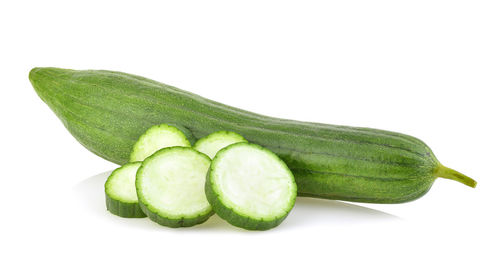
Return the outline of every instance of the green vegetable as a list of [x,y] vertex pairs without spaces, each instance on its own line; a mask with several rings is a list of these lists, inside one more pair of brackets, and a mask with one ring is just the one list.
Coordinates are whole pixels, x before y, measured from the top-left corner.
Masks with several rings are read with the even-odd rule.
[[286,217],[294,205],[297,192],[297,187],[292,173],[283,161],[270,151],[254,144],[244,143],[238,143],[229,146],[218,152],[213,160],[208,173],[205,188],[205,192],[208,200],[216,214],[233,225],[250,230],[267,230],[280,224]]
[[204,189],[206,174],[210,165],[211,161],[207,156],[191,148],[183,147],[168,147],[160,150],[144,160],[136,175],[136,186],[139,203],[144,213],[152,220],[162,225],[170,227],[183,227],[192,226],[206,221],[213,213],[212,209],[205,196]]
[[236,133],[227,131],[218,131],[211,134],[198,140],[193,147],[195,149],[207,155],[212,159],[219,150],[232,144],[240,142],[246,142],[246,140],[240,135]]
[[136,175],[137,169],[141,166],[141,162],[133,162],[116,169],[112,173],[108,178],[105,184],[105,193],[107,210],[118,216],[129,218],[134,218],[147,217],[142,211],[138,203],[135,185]]
[[130,162],[143,161],[147,157],[151,155],[158,150],[163,148],[177,146],[190,147],[191,145],[189,141],[186,137],[183,132],[176,128],[165,124],[156,125],[148,129],[138,140],[135,144],[130,155]]
[[106,159],[119,164],[126,163],[135,141],[148,128],[157,124],[166,123],[187,128],[197,139],[216,131],[225,130],[239,133],[252,143],[259,144],[277,154],[293,172],[300,195],[362,202],[385,203],[397,203],[411,201],[425,194],[430,188],[437,177],[452,179],[473,187],[477,184],[469,177],[441,165],[428,146],[416,138],[397,133],[373,129],[330,125],[279,119],[260,115],[224,105],[167,85],[134,75],[109,71],[81,71],[53,68],[35,68],[30,73],[30,80],[39,96],[47,103],[77,140],[91,151]]

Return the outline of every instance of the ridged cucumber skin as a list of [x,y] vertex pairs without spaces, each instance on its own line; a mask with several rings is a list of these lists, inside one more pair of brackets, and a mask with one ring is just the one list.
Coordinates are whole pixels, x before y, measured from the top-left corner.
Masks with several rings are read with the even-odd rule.
[[126,218],[143,218],[147,216],[142,212],[138,202],[126,202],[123,200],[119,200],[117,196],[113,197],[108,194],[109,188],[110,179],[112,179],[115,174],[124,168],[134,165],[139,165],[139,162],[132,162],[125,165],[114,170],[110,175],[106,181],[105,186],[105,195],[106,207],[109,212],[115,215]]
[[191,150],[196,153],[205,158],[209,161],[211,161],[209,157],[204,154],[197,151],[191,148],[185,147],[174,146],[165,148],[159,150],[149,157],[144,160],[142,166],[137,170],[136,186],[139,204],[142,211],[149,219],[163,226],[174,228],[185,227],[189,227],[200,224],[208,220],[214,213],[213,208],[203,214],[196,215],[192,217],[184,217],[176,219],[162,216],[155,208],[147,204],[146,204],[144,196],[141,193],[141,186],[139,181],[142,171],[144,163],[145,164],[152,159],[157,155],[165,152],[179,150]]
[[[293,183],[293,198],[284,215],[277,217],[272,220],[256,219],[240,213],[232,208],[225,205],[214,188],[215,188],[211,175],[216,167],[213,165],[217,162],[216,155],[207,173],[207,178],[205,184],[205,192],[207,199],[212,207],[213,211],[220,217],[232,225],[248,230],[253,230],[264,231],[278,226],[284,221],[292,209],[295,203],[297,187],[295,181]],[[239,146],[239,144],[244,144],[259,149],[257,150],[269,151],[256,144],[249,144],[246,142],[235,143],[220,150],[218,153],[230,149],[230,147]],[[283,161],[273,154],[277,161]],[[290,173],[292,179],[294,175]],[[288,173],[289,171],[287,167]]]
[[428,146],[418,139],[407,135],[381,130],[340,126],[280,119],[260,115],[221,104],[173,87],[138,76],[118,72],[95,70],[79,71],[55,68],[34,68],[30,73],[29,78],[38,95],[46,102],[76,139],[89,150],[110,161],[120,164],[127,162],[132,146],[139,136],[151,126],[163,123],[186,128],[198,139],[213,132],[222,130],[233,131],[245,137],[249,142],[258,144],[276,153],[294,173],[300,195],[360,202],[381,203],[399,203],[414,200],[427,192],[436,178],[441,166]]
[[272,221],[257,220],[249,218],[248,216],[242,215],[228,207],[224,205],[213,190],[208,174],[205,186],[205,190],[206,196],[208,200],[211,205],[214,212],[220,217],[232,225],[245,229],[250,230],[259,230],[264,231],[275,227],[279,225],[286,218],[288,214],[283,217],[279,217]]
[[107,194],[105,194],[106,200],[106,206],[108,211],[115,215],[126,218],[142,218],[146,217],[146,214],[144,214],[139,204],[135,203],[125,203],[114,199]]
[[149,210],[149,208],[140,202],[139,204],[142,210],[147,216],[151,220],[163,226],[170,227],[170,228],[189,227],[200,224],[208,220],[214,213],[212,210],[210,213],[198,216],[193,218],[171,219],[164,217],[153,211]]

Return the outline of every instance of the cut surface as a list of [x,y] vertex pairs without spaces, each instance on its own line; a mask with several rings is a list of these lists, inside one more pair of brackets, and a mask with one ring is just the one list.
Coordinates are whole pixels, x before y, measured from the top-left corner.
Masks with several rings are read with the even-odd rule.
[[213,159],[217,152],[222,149],[232,144],[240,142],[246,142],[246,140],[240,135],[234,132],[226,131],[218,131],[211,134],[197,141],[193,147],[195,149],[207,155],[212,159]]
[[140,162],[132,162],[134,163],[129,163],[115,170],[108,178],[105,184],[106,204],[109,211],[119,216],[126,217],[144,217],[146,216],[141,210],[139,206],[135,187],[136,173],[141,164]]
[[138,161],[142,161],[146,158],[154,153],[158,150],[163,148],[177,146],[190,147],[191,145],[189,141],[184,134],[184,133],[175,127],[164,124],[160,124],[162,125],[157,125],[150,128],[142,135],[135,144],[133,148],[132,152],[130,156],[130,162]]
[[123,202],[134,203],[138,202],[135,185],[136,173],[141,164],[140,162],[132,162],[134,163],[129,163],[115,170],[109,177],[106,182],[105,186],[105,190],[108,195],[113,198],[119,200]]
[[191,148],[181,147],[171,147],[162,149],[146,159],[143,163],[137,174],[136,184],[139,201],[148,216],[154,220],[158,217],[157,222],[161,224],[173,227],[184,226],[190,226],[189,219],[193,219],[197,223],[196,219],[200,219],[206,220],[212,212],[211,207],[206,198],[204,191],[204,186],[206,178],[206,174],[211,162],[207,156]]
[[[274,222],[274,226],[261,225],[257,223],[255,229],[272,228],[284,219],[294,205],[297,191],[296,185],[292,174],[284,162],[273,153],[255,144],[237,143],[222,149],[215,157],[211,166],[206,187],[210,187],[208,195],[215,195],[217,200],[225,208],[220,215],[214,205],[215,212],[233,224],[246,229],[245,222],[249,219]],[[229,212],[235,215],[223,215]]]

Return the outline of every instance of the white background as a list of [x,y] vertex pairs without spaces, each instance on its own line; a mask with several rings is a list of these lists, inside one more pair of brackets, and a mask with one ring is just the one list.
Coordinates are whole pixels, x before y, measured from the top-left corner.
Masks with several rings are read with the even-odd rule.
[[[500,78],[500,7],[498,1],[383,1],[352,1],[185,1],[174,3],[139,1],[2,1],[0,8],[1,180],[0,267],[196,267],[438,267],[499,267],[499,129],[498,125]],[[299,198],[294,209],[281,226],[267,232],[249,232],[230,226],[215,215],[206,223],[192,228],[174,229],[160,226],[146,219],[123,219],[110,214],[105,210],[103,185],[108,171],[117,167],[86,150],[70,135],[49,108],[37,97],[28,80],[28,71],[37,65],[79,69],[110,69],[142,75],[236,107],[278,117],[335,124],[380,128],[410,134],[424,140],[433,150],[442,163],[478,179],[478,188],[472,189],[450,180],[438,179],[429,193],[418,201],[395,205],[360,204]]]

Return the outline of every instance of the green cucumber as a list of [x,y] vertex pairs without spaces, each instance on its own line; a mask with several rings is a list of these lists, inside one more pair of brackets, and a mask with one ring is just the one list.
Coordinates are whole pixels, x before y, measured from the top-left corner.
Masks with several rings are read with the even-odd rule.
[[297,193],[297,188],[293,175],[284,162],[272,152],[258,145],[246,143],[237,143],[224,148],[217,153],[210,166],[205,186],[205,192],[208,200],[216,214],[233,225],[239,227],[250,230],[266,230],[277,226],[284,220],[294,205]]
[[130,155],[130,162],[142,161],[149,156],[160,149],[168,147],[179,146],[188,147],[192,146],[189,141],[184,134],[184,133],[177,128],[166,124],[162,124],[153,126],[147,130],[144,134],[143,133],[135,144]]
[[206,155],[191,148],[183,147],[168,147],[160,150],[144,160],[137,172],[136,181],[137,194],[140,206],[143,212],[152,220],[162,225],[170,227],[186,227],[195,225],[206,221],[213,213],[212,209],[205,196],[204,189],[206,174],[210,165],[211,161]]
[[136,173],[141,164],[140,162],[133,162],[116,169],[113,171],[106,181],[105,186],[105,193],[107,210],[116,215],[127,218],[141,218],[146,216],[142,211],[139,205],[135,187]]
[[218,131],[200,139],[194,144],[193,148],[200,152],[201,152],[213,159],[216,153],[223,148],[235,143],[242,142],[246,142],[246,140],[240,135],[234,132],[226,131]]
[[429,147],[418,139],[407,135],[381,130],[331,125],[280,119],[264,116],[228,106],[170,86],[141,77],[120,72],[88,70],[82,71],[54,68],[34,68],[29,75],[31,83],[42,100],[47,103],[74,137],[89,150],[110,161],[120,164],[126,163],[135,141],[145,130],[153,125],[164,123],[181,126],[187,129],[198,139],[213,132],[222,130],[233,131],[242,135],[250,142],[258,144],[276,153],[293,172],[300,195],[360,202],[383,203],[400,203],[417,199],[428,191],[437,177],[452,179],[473,187],[477,184],[473,179],[440,164]]

